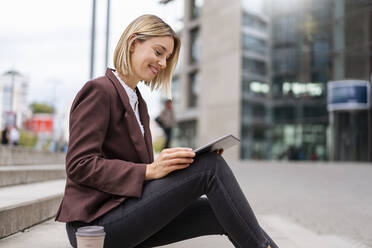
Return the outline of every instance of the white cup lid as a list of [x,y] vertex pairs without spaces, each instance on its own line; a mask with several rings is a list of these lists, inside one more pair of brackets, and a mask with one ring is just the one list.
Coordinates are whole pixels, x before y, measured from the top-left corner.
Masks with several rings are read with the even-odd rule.
[[81,236],[100,236],[105,235],[104,228],[105,227],[99,226],[86,226],[84,227],[78,228],[76,235]]

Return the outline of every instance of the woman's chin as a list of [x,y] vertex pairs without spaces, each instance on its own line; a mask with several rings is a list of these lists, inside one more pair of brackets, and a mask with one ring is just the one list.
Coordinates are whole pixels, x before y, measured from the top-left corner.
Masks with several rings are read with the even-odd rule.
[[143,81],[144,79],[144,81],[149,82],[153,80],[153,79],[157,76],[153,74],[150,76],[144,77]]

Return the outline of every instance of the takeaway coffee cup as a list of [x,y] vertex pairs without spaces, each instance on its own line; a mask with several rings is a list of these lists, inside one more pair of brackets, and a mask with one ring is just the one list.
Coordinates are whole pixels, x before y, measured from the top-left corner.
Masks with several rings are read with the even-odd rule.
[[104,244],[105,235],[104,228],[101,226],[87,226],[85,227],[78,228],[78,229],[76,233],[77,245],[78,248],[103,248]]

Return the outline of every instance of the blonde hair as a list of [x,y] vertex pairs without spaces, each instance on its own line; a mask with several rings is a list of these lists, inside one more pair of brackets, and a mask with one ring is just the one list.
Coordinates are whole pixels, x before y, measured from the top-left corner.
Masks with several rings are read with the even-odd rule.
[[151,87],[151,90],[159,88],[163,90],[168,98],[171,99],[171,83],[172,75],[177,63],[179,55],[181,42],[179,38],[172,28],[161,19],[154,15],[142,15],[130,23],[121,36],[114,53],[114,67],[118,73],[124,75],[133,74],[132,66],[130,58],[130,49],[134,41],[137,40],[141,42],[153,37],[165,36],[169,36],[173,37],[174,43],[174,48],[172,53],[168,59],[167,64],[165,69],[160,71],[151,82],[145,82],[145,84]]

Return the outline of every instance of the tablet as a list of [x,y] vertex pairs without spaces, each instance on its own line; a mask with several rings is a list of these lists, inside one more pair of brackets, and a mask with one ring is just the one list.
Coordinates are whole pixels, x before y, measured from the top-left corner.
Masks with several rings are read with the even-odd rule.
[[221,137],[209,143],[194,150],[192,151],[195,152],[196,156],[205,153],[215,151],[222,149],[227,150],[227,149],[240,143],[240,140],[231,134],[229,134]]

